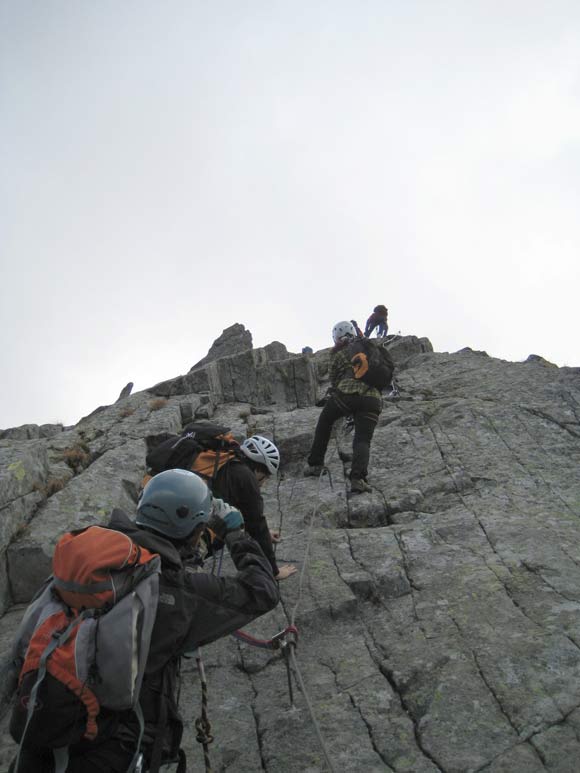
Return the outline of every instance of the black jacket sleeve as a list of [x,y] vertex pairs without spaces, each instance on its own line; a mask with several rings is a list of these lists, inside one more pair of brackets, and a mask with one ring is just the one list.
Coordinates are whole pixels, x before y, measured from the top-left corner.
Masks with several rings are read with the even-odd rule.
[[256,542],[241,531],[228,536],[227,544],[238,573],[236,577],[220,577],[203,573],[186,573],[186,589],[194,602],[194,608],[190,607],[190,623],[181,647],[181,652],[186,652],[203,645],[207,644],[244,626],[257,617],[274,608],[279,600],[278,584],[274,580],[270,566]]
[[265,517],[263,500],[257,478],[249,468],[242,462],[230,462],[224,466],[218,475],[214,487],[214,493],[233,507],[237,508],[242,514],[244,518],[246,531],[257,541],[270,563],[275,577],[279,571],[276,561],[269,528]]

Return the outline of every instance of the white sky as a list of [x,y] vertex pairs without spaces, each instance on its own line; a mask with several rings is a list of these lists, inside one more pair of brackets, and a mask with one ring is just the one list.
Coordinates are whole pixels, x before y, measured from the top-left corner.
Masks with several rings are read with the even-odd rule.
[[189,370],[226,326],[239,321],[252,331],[256,347],[279,339],[293,351],[328,346],[333,323],[353,316],[362,325],[375,304],[384,303],[390,309],[390,331],[429,337],[438,352],[469,346],[512,361],[537,353],[561,365],[579,365],[577,312],[580,265],[580,2],[561,0],[422,0],[180,0],[0,0],[0,340],[1,374],[0,427],[58,421],[71,424],[101,404],[111,403],[130,379],[139,390]]

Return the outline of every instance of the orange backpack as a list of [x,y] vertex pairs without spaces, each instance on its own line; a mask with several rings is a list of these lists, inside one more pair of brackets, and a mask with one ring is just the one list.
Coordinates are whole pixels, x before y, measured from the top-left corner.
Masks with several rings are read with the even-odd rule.
[[123,533],[97,525],[65,534],[56,545],[53,558],[53,575],[26,612],[16,636],[12,654],[21,661],[17,700],[12,712],[10,731],[15,741],[38,747],[60,749],[83,739],[94,740],[98,734],[98,716],[102,707],[115,711],[134,710],[142,726],[142,718],[138,701],[156,615],[161,564],[159,556],[139,546]]

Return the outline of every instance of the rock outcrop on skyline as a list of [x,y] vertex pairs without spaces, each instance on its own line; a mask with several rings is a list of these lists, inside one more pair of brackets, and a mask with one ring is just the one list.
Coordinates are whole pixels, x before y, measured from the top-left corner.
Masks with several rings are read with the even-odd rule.
[[215,340],[206,356],[192,367],[191,371],[195,370],[209,363],[232,354],[236,354],[246,351],[251,350],[253,346],[251,332],[245,329],[244,325],[236,323],[224,330],[220,336]]
[[[49,571],[52,548],[63,530],[107,520],[112,506],[134,511],[144,466],[146,435],[177,431],[194,418],[211,418],[246,436],[257,432],[273,438],[283,454],[281,472],[263,491],[270,525],[282,531],[277,560],[294,562],[302,573],[281,583],[282,605],[248,627],[253,636],[268,638],[285,627],[295,612],[299,638],[296,654],[320,728],[336,769],[346,772],[447,773],[573,773],[580,766],[580,368],[558,368],[535,354],[522,363],[505,362],[467,348],[453,354],[434,352],[427,338],[395,337],[389,348],[397,364],[398,399],[385,397],[372,448],[369,478],[374,493],[347,496],[348,465],[340,460],[353,441],[344,424],[338,424],[327,456],[328,474],[317,480],[300,476],[320,409],[313,405],[327,388],[329,351],[294,355],[278,342],[253,350],[249,331],[237,324],[223,333],[205,358],[189,371],[95,411],[73,427],[27,425],[0,432],[0,654],[5,655],[24,606]],[[215,769],[234,773],[325,771],[324,757],[303,697],[295,686],[295,708],[290,707],[284,659],[229,637],[203,649],[209,684],[209,714],[215,738],[209,752]],[[194,721],[201,711],[198,676],[188,660],[183,671],[182,710],[188,724],[185,741],[191,769],[203,768],[201,749],[195,740]],[[13,749],[3,718],[0,769],[5,771]]]

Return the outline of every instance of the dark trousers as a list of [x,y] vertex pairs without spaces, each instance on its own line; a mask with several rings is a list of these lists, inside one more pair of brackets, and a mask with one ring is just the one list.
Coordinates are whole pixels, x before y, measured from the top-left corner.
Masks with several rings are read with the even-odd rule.
[[[79,756],[71,756],[65,773],[126,773],[135,752],[128,752],[115,740],[110,740],[99,745],[92,750]],[[18,773],[54,773],[54,758],[51,750],[35,750],[28,748],[22,748]],[[13,760],[8,773],[16,773]]]
[[356,394],[352,395],[337,392],[329,398],[320,415],[315,432],[315,436],[307,462],[312,466],[323,464],[332,428],[336,420],[344,416],[353,415],[354,423],[353,456],[350,479],[367,479],[370,450],[370,444],[381,410],[381,399]]
[[[388,332],[388,326],[386,322],[379,322],[378,325],[377,337],[386,337]],[[374,330],[377,325],[372,326],[367,323],[365,330],[364,337],[370,338]]]

